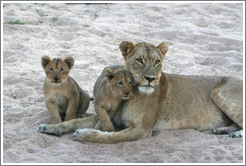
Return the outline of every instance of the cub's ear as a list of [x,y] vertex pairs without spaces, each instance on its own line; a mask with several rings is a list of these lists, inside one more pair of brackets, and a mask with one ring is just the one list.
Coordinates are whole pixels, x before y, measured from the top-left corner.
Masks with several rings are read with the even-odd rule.
[[115,76],[115,74],[114,69],[110,68],[111,67],[106,67],[105,70],[105,75],[110,82]]
[[168,50],[168,46],[169,46],[167,43],[163,42],[157,46],[157,49],[158,47],[164,56],[164,58]]
[[74,58],[70,56],[68,58],[67,56],[64,60],[64,61],[67,65],[69,69],[69,70],[73,67],[74,63]]
[[45,55],[43,56],[42,56],[41,60],[41,64],[44,69],[46,68],[46,67],[50,62],[51,61],[49,56]]
[[124,41],[119,45],[119,47],[125,60],[127,60],[128,57],[126,56],[128,55],[132,52],[135,47],[135,46],[132,42]]

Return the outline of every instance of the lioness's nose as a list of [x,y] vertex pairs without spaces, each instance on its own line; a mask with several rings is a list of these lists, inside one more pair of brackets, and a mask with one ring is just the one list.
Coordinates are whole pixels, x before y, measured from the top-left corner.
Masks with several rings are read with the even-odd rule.
[[154,79],[155,81],[155,77],[150,77],[144,76],[147,81],[148,79],[149,83],[153,81]]

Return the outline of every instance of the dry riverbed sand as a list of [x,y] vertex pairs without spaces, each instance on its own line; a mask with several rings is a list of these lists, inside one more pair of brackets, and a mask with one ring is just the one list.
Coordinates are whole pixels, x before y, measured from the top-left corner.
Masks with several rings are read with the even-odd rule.
[[[202,3],[168,3],[97,4],[35,3],[3,3],[3,99],[3,108],[2,112],[3,122],[3,163],[120,163],[243,163],[243,138],[233,140],[226,135],[214,135],[209,131],[200,132],[192,129],[188,129],[168,131],[161,131],[148,138],[136,141],[113,144],[102,144],[72,141],[72,132],[59,137],[39,133],[36,129],[38,125],[51,122],[49,114],[45,105],[42,87],[45,75],[40,63],[42,55],[48,55],[53,58],[60,57],[73,56],[75,60],[75,65],[70,74],[78,83],[84,89],[92,96],[93,86],[104,67],[111,65],[123,65],[124,61],[119,48],[120,41],[147,42],[157,45],[165,40],[170,46],[164,63],[163,72],[188,75],[233,76],[243,79],[243,5],[238,3]],[[92,102],[87,113],[94,113],[94,106]]]

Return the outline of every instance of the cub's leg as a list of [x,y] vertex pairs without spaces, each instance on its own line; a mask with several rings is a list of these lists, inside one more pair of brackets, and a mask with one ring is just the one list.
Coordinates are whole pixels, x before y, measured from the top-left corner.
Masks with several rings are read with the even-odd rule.
[[106,110],[100,106],[97,106],[96,104],[95,108],[99,118],[99,122],[96,124],[95,129],[98,129],[104,131],[113,131],[115,130],[114,125],[113,125],[109,116]]
[[60,109],[58,105],[58,104],[55,99],[51,98],[47,98],[45,102],[46,103],[46,107],[48,108],[52,121],[52,124],[56,124],[61,122],[60,114],[59,113],[59,109]]
[[77,112],[79,104],[78,100],[74,99],[70,99],[68,103],[68,106],[66,112],[65,121],[72,120],[70,119],[75,119],[76,117]]
[[76,118],[80,118],[85,117],[85,113],[87,110],[89,106],[90,102],[90,96],[85,92],[81,92],[81,97],[78,110],[77,111]]
[[42,124],[38,126],[37,130],[41,132],[54,135],[58,135],[58,136],[66,133],[71,132],[77,129],[82,128],[91,128],[95,126],[98,120],[98,118],[95,114],[94,116],[84,118],[80,118],[74,119],[57,124]]
[[[242,129],[243,127],[243,82],[240,80],[232,78],[224,78],[219,86],[212,91],[211,96],[213,100],[224,113],[232,120]],[[242,135],[240,131],[238,132],[232,132],[229,137],[241,137]]]
[[115,129],[111,121],[105,121],[99,120],[99,121],[95,126],[94,128],[102,131],[114,131]]
[[151,135],[151,130],[147,130],[143,128],[139,127],[131,127],[124,130],[117,132],[112,132],[102,131],[94,129],[79,129],[73,134],[74,140],[81,141],[85,141],[101,143],[117,143],[127,141],[131,141],[138,140],[140,139],[148,136]]

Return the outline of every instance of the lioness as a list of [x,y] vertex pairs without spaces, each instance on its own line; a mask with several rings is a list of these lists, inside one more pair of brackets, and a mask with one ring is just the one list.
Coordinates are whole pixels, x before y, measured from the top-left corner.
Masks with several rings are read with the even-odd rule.
[[54,58],[52,61],[49,56],[44,55],[41,59],[42,68],[43,67],[47,77],[46,78],[43,86],[43,90],[45,95],[45,101],[51,117],[52,119],[52,123],[55,124],[62,122],[63,120],[67,121],[76,118],[84,117],[84,114],[88,108],[90,100],[89,96],[86,92],[82,90],[73,78],[69,76],[69,72],[74,64],[74,59],[71,57],[67,57],[63,60],[59,58]]
[[134,88],[134,81],[132,76],[131,73],[121,68],[106,67],[102,73],[98,78],[94,86],[93,94],[95,99],[95,110],[99,118],[99,122],[96,124],[95,128],[103,131],[114,131],[115,129],[114,125],[112,124],[111,119],[114,115],[120,105],[121,104],[126,100],[127,100],[131,97],[133,88]]
[[91,128],[98,120],[96,116],[82,119],[77,119],[54,125],[48,125],[44,124],[39,126],[39,131],[56,135],[72,131],[78,129],[73,135],[75,140],[84,141],[88,141],[106,143],[115,143],[125,141],[131,141],[141,139],[150,136],[152,131],[160,129],[166,130],[192,128],[200,131],[210,129],[221,134],[221,130],[215,130],[218,128],[235,124],[226,131],[230,131],[230,137],[242,137],[242,130],[238,132],[231,132],[243,128],[243,81],[232,77],[216,77],[175,75],[162,72],[163,61],[169,46],[165,43],[160,43],[157,47],[148,43],[139,43],[135,45],[131,42],[122,42],[119,46],[125,60],[125,68],[133,74],[134,79],[138,84],[138,91],[133,94],[132,97],[121,106],[114,117],[116,122],[126,124],[127,128],[118,132],[105,132],[93,129],[84,129]]

